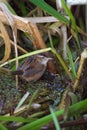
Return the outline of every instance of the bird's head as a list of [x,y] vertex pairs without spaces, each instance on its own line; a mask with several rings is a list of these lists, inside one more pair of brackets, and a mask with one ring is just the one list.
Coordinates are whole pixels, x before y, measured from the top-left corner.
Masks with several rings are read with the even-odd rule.
[[37,55],[38,61],[42,64],[47,65],[47,63],[50,59],[51,60],[53,59],[42,55]]

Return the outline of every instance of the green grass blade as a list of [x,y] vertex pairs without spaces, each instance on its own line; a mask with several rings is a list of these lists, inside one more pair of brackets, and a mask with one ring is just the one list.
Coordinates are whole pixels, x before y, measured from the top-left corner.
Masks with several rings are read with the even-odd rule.
[[6,2],[3,2],[8,8],[12,14],[13,13],[15,16],[16,14],[16,13],[14,9],[13,9],[9,3],[10,2],[4,1]]
[[[46,116],[35,121],[22,127],[16,130],[30,130],[28,129],[33,130],[38,130],[43,126],[50,122],[51,120],[52,122],[52,115],[51,114],[47,116]],[[65,110],[62,110],[60,111],[54,114],[56,114],[56,116],[62,115],[64,111]]]
[[27,108],[29,109],[30,108],[32,104],[34,99],[38,96],[39,90],[40,89],[37,89],[32,96],[31,100],[30,100],[28,105]]
[[30,56],[41,53],[49,51],[51,51],[51,48],[45,48],[47,49],[43,49],[31,52],[20,56],[16,58],[15,58],[3,63],[3,64],[0,65],[0,67],[2,67],[17,60],[19,60],[27,57]]
[[9,130],[5,127],[3,126],[5,125],[0,124],[0,130]]
[[[16,130],[30,130],[28,129],[33,130],[38,130],[43,126],[50,122],[51,120],[52,122],[52,115],[50,115],[52,114],[48,115],[33,122],[25,125],[25,126],[19,128]],[[83,112],[87,111],[87,99],[86,99],[82,101],[80,101],[80,102],[73,105],[69,107],[68,115],[70,116],[74,116],[74,115],[83,113]],[[59,110],[61,111],[57,111],[56,110],[55,115],[59,117],[59,116],[64,114],[64,110]]]
[[60,126],[57,118],[54,112],[53,108],[50,107],[50,111],[52,115],[53,120],[56,128],[56,130],[60,130]]
[[19,102],[16,108],[14,109],[17,110],[22,106],[22,105],[28,97],[29,96],[29,92],[25,92],[27,93],[25,94],[24,95]]
[[61,0],[62,4],[63,7],[66,12],[70,18],[72,23],[72,26],[75,30],[76,34],[76,38],[79,50],[80,48],[81,50],[81,45],[78,33],[78,31],[75,19],[73,15],[70,10],[66,4],[64,0]]
[[69,20],[65,17],[62,15],[52,7],[49,5],[43,0],[28,0],[31,2],[45,11],[51,15],[52,15],[62,22],[67,23],[65,24],[69,24]]
[[74,79],[76,79],[76,73],[75,66],[73,61],[72,54],[68,45],[67,46],[67,53],[69,58],[71,69],[73,76]]
[[22,122],[30,122],[34,119],[29,118],[31,119],[26,119],[21,117],[9,116],[0,116],[0,121],[5,121],[9,122],[9,121]]
[[23,16],[25,16],[27,13],[26,7],[24,3],[24,1],[20,1],[19,5]]
[[73,80],[72,77],[72,75],[68,69],[68,68],[65,63],[61,56],[56,52],[56,50],[51,48],[51,50],[53,53],[54,54],[55,54],[63,68],[68,75],[71,80]]

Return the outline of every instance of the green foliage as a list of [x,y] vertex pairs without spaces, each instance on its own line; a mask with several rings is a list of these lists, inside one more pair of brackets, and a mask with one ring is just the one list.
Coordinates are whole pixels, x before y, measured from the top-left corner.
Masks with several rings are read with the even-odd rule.
[[26,119],[21,117],[9,116],[0,116],[0,121],[6,121],[7,122],[11,121],[18,122],[24,122],[22,123],[26,122],[30,122],[34,121],[30,118],[31,119]]
[[[50,122],[50,120],[51,122],[53,118],[52,114],[50,114],[37,120],[35,120],[35,121],[30,118],[26,118],[26,119],[21,117],[9,116],[0,116],[0,120],[3,121],[8,121],[6,122],[10,121],[23,122],[27,123],[28,122],[32,122],[30,123],[29,123],[17,129],[18,130],[30,130],[28,129],[34,130],[38,130],[43,126]],[[69,107],[69,109],[68,113],[69,117],[74,116],[78,114],[80,114],[86,111],[87,111],[87,99],[86,99],[82,101],[80,101],[80,102],[73,105]],[[55,116],[59,117],[60,116],[64,114],[64,110],[59,110],[55,112],[54,111]],[[4,128],[5,127],[1,125],[0,128],[2,127],[3,129],[0,130],[8,130]]]
[[[34,130],[38,130],[43,126],[50,122],[50,120],[51,122],[53,118],[51,113],[50,115],[48,115],[37,120],[31,123],[27,124],[26,125],[22,127],[17,129],[18,130],[30,130],[28,129]],[[86,111],[87,111],[87,99],[86,99],[82,101],[80,101],[80,102],[73,105],[69,107],[68,115],[70,116],[74,116],[78,114],[80,114]],[[55,114],[55,115],[59,117],[59,116],[64,114],[64,110],[58,110],[60,111],[56,111]]]
[[72,13],[68,7],[67,6],[64,0],[61,0],[62,4],[64,9],[68,15],[71,21],[72,26],[71,24],[71,26],[75,29],[76,34],[76,38],[79,50],[80,49],[81,49],[80,39],[79,38],[78,31],[75,19]]
[[30,0],[30,2],[31,2],[45,11],[55,17],[59,20],[67,25],[69,25],[70,23],[70,21],[71,19],[72,24],[71,22],[71,27],[74,29],[75,29],[76,34],[76,38],[77,44],[79,49],[81,49],[81,47],[80,40],[78,35],[78,31],[75,19],[70,10],[67,6],[64,0],[61,0],[63,7],[68,15],[70,19],[69,21],[68,19],[61,14],[49,5],[43,0],[36,0],[38,1],[34,0]]
[[50,107],[50,111],[52,115],[53,120],[56,128],[56,130],[60,130],[60,128],[58,120],[55,114],[54,109]]
[[[0,116],[0,121],[9,122],[11,121],[25,123],[25,125],[17,129],[18,130],[39,130],[40,128],[48,123],[53,120],[55,124],[56,130],[60,130],[59,124],[56,117],[58,117],[62,115],[64,115],[64,110],[59,110],[55,112],[54,111],[52,108],[50,108],[51,114],[48,115],[41,118],[37,120],[34,118],[26,118],[11,116]],[[61,0],[62,2],[63,7],[66,12],[70,18],[70,20],[69,20],[49,5],[43,0],[28,0],[33,3],[51,15],[55,17],[62,22],[68,26],[71,19],[72,28],[75,30],[76,34],[76,39],[78,46],[79,50],[80,48],[80,41],[79,39],[77,26],[74,17],[69,9],[66,4],[64,0]],[[37,54],[45,52],[50,51],[55,55],[61,64],[63,68],[69,77],[72,81],[76,79],[76,73],[75,66],[73,62],[73,59],[71,51],[69,47],[67,45],[67,51],[71,68],[72,73],[69,71],[67,66],[62,58],[57,52],[54,47],[54,45],[51,46],[54,48],[48,48],[35,51],[23,55],[13,59],[8,62],[6,62],[0,65],[0,67],[4,66],[17,60],[17,59],[19,60],[26,57]],[[84,100],[79,102],[69,107],[68,114],[69,117],[75,116],[84,112],[87,111],[87,99]],[[22,1],[20,5],[21,9],[23,15],[26,15],[27,12],[25,8],[24,2]],[[31,106],[32,102],[35,98],[37,96],[37,92],[39,91],[36,91],[32,97],[29,104],[28,105],[28,110]],[[8,130],[4,125],[0,124],[0,129],[3,130]],[[15,14],[14,10],[7,4],[8,8]],[[24,98],[23,98],[18,107],[19,108],[25,100]],[[73,100],[73,104],[76,99],[71,94]]]
[[6,1],[4,2],[8,8],[11,12],[12,13],[15,15],[16,15],[16,13],[9,3],[9,2]]
[[0,130],[8,130],[4,125],[0,124]]
[[54,8],[49,5],[43,0],[36,0],[38,1],[34,0],[28,0],[31,2],[45,11],[51,15],[55,17],[59,20],[64,23],[69,24],[69,20],[61,14],[54,9]]
[[75,81],[76,77],[76,73],[75,66],[73,62],[73,59],[72,54],[68,45],[67,46],[67,52],[69,59],[71,69],[73,78]]
[[25,6],[24,1],[20,1],[20,4],[19,5],[23,16],[25,16],[27,13],[26,7]]

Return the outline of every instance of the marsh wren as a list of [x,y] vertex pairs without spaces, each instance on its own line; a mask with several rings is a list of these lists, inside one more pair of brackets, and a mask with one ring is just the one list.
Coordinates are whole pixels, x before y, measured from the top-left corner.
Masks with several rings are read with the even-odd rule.
[[31,56],[26,59],[25,60],[18,68],[17,71],[13,71],[12,74],[18,75],[24,79],[29,82],[30,81],[35,81],[39,80],[44,73],[46,69],[47,65],[47,62],[50,60],[52,60],[52,58],[44,57],[46,56],[40,55],[39,54],[37,55]]

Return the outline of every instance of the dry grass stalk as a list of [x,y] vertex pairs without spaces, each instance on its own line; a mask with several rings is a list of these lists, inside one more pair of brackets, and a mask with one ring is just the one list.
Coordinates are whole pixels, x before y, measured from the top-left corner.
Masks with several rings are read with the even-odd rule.
[[80,63],[77,74],[77,77],[73,87],[73,88],[75,92],[78,88],[79,82],[80,82],[80,78],[82,73],[83,67],[85,60],[87,57],[87,48],[85,48],[81,55]]
[[4,62],[9,58],[11,51],[10,39],[6,29],[5,28],[5,27],[1,21],[0,22],[0,27],[1,35],[4,40],[5,46],[5,52],[4,57],[0,62],[0,64]]

